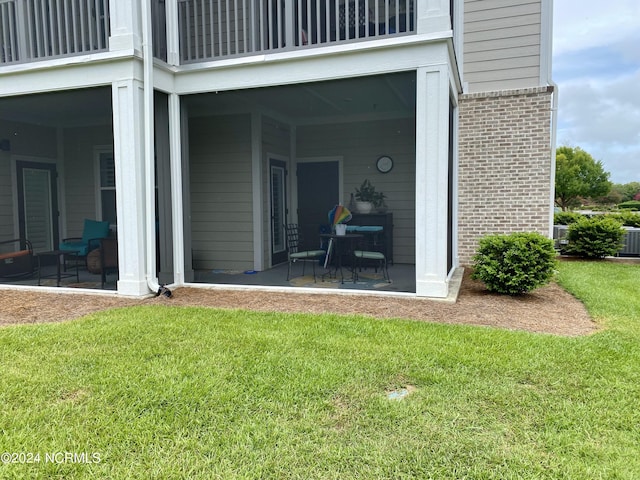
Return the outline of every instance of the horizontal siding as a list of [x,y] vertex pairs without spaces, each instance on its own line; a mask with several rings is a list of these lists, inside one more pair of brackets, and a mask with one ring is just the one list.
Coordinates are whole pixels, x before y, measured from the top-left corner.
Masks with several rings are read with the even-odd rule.
[[[394,262],[399,263],[415,264],[415,119],[403,119],[341,124],[321,125],[298,127],[297,134],[297,152],[299,157],[340,156],[344,157],[344,173],[343,197],[348,204],[350,196],[365,178],[369,179],[379,191],[384,192],[387,197],[388,211],[394,215]],[[390,155],[394,161],[393,170],[388,174],[382,174],[377,171],[375,165],[376,159],[382,155]]]
[[468,92],[539,86],[540,62],[541,4],[540,0],[533,1],[529,0],[517,2],[513,0],[466,0],[465,4],[464,45],[464,81],[468,83]]
[[[514,6],[514,0],[465,0],[465,15],[480,11],[488,11],[506,8]],[[539,3],[538,0],[533,1],[529,0],[521,0],[516,3],[523,5],[533,3]]]
[[539,37],[536,33],[531,35],[523,35],[512,37],[498,39],[482,40],[478,40],[467,44],[465,48],[465,60],[466,62],[469,56],[479,52],[485,52],[515,49],[526,47],[534,47],[535,49],[539,49]]
[[474,52],[466,52],[465,60],[466,64],[466,68],[471,68],[471,66],[477,63],[482,63],[509,60],[513,59],[515,62],[522,58],[528,58],[532,57],[537,58],[539,51],[538,47],[534,45],[530,45],[526,46],[523,46],[499,49],[487,50],[481,50]]
[[537,37],[537,41],[533,44],[539,44],[540,32],[540,26],[535,24],[512,27],[508,27],[498,30],[484,30],[473,32],[469,32],[465,34],[465,49],[467,45],[473,52],[473,43],[477,42],[492,41],[496,41],[501,42],[507,45],[517,40],[518,38],[533,35]]
[[[488,59],[483,61],[481,60],[473,62],[469,62],[465,67],[469,73],[486,72],[490,72],[492,73],[504,70],[505,59],[498,59],[490,60]],[[521,56],[513,58],[508,58],[510,67],[517,67],[516,72],[525,72],[529,68],[537,69],[539,64],[537,56],[533,56]],[[514,68],[507,68],[507,72],[513,72]],[[508,76],[510,73],[504,73]]]
[[502,35],[505,29],[517,27],[539,26],[540,18],[540,14],[530,14],[513,18],[512,17],[493,19],[484,21],[472,22],[464,25],[467,28],[466,33],[470,34],[481,32],[493,32],[493,35],[498,38],[505,38]]
[[[525,81],[538,70],[536,67],[526,67],[515,70],[516,69],[507,69],[501,72],[501,82],[513,81],[518,80]],[[477,72],[474,75],[476,82],[480,83],[485,82],[489,83],[491,82],[495,83],[495,78],[496,70],[491,70],[493,71]]]
[[538,1],[517,5],[513,5],[514,2],[508,2],[512,5],[499,7],[491,6],[491,2],[482,1],[484,8],[470,11],[465,9],[465,28],[469,27],[469,31],[474,31],[474,29],[500,28],[506,25],[520,25],[529,23],[530,19],[534,18],[540,14],[540,4]]
[[113,141],[111,124],[100,127],[65,128],[64,135],[64,179],[65,189],[63,200],[65,206],[67,222],[60,235],[64,237],[81,236],[85,218],[96,219],[96,204],[98,192],[96,183],[94,150],[95,146],[111,145]]
[[191,215],[193,264],[194,269],[234,269],[243,270],[253,268],[253,230],[251,168],[251,124],[249,114],[191,118],[189,124]]

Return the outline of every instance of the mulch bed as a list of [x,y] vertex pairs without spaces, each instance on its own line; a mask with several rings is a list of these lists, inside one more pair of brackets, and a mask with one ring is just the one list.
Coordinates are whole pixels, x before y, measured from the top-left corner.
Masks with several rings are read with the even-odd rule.
[[317,313],[360,314],[378,318],[401,318],[432,322],[486,326],[566,336],[586,335],[597,331],[599,327],[590,317],[581,302],[554,283],[517,298],[489,293],[480,282],[472,280],[466,271],[461,287],[458,301],[454,304],[419,298],[408,298],[351,294],[303,293],[292,291],[287,293],[246,290],[195,288],[177,288],[170,299],[164,296],[142,299],[125,298],[112,295],[100,295],[81,293],[54,293],[8,289],[2,291],[2,301],[0,305],[0,325],[8,325],[66,321],[98,311],[119,307],[138,305],[197,306],[265,311]]

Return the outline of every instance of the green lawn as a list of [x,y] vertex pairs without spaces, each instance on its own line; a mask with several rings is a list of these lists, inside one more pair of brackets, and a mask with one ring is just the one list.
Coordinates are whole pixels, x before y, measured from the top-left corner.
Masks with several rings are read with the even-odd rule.
[[[567,338],[487,328],[449,326],[400,320],[384,321],[354,316],[271,314],[160,306],[124,309],[98,314],[70,323],[0,328],[0,451],[40,454],[39,463],[0,465],[0,478],[180,478],[373,479],[377,478],[494,479],[546,478],[553,479],[640,479],[640,266],[576,262],[560,264],[559,282],[580,298],[606,329],[589,337]],[[387,399],[386,391],[410,385],[417,389],[402,401]],[[76,453],[76,464],[64,456],[64,452]]]

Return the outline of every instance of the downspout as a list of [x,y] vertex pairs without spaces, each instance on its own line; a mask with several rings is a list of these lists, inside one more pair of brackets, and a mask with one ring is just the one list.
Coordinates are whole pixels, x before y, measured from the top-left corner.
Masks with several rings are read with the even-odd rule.
[[553,23],[553,0],[548,0],[545,4],[545,9],[543,12],[543,21],[546,17],[546,23],[548,26],[546,33],[546,38],[547,44],[545,49],[547,57],[545,62],[546,78],[546,82],[553,90],[551,116],[551,140],[550,144],[551,164],[550,180],[551,184],[550,203],[551,204],[549,226],[549,237],[553,238],[553,231],[555,199],[555,182],[556,160],[557,125],[558,111],[558,87],[552,78],[552,65]]
[[164,286],[159,285],[156,273],[156,247],[155,176],[154,153],[154,103],[153,68],[151,2],[145,1],[141,3],[142,13],[143,87],[144,123],[144,167],[146,186],[145,190],[146,248],[146,280],[148,288],[158,296],[162,294],[170,298],[172,292]]

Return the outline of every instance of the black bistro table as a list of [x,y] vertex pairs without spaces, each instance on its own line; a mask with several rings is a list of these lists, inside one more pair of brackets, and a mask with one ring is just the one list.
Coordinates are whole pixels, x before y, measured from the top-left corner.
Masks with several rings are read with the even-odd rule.
[[[50,250],[36,253],[38,260],[38,284],[40,287],[42,278],[56,278],[58,288],[60,285],[61,279],[64,278],[76,277],[76,282],[79,283],[79,277],[77,257],[79,251],[73,250]],[[50,259],[53,257],[56,267],[56,273],[52,274],[42,275],[42,267],[44,262],[43,260],[48,258]],[[61,272],[61,260],[64,264],[67,256],[74,259],[75,269],[75,273],[71,272]]]
[[[320,234],[320,237],[324,239],[328,239],[329,243],[327,252],[327,256],[331,257],[333,255],[333,277],[337,278],[338,270],[340,273],[341,283],[344,283],[343,262],[343,256],[347,256],[351,257],[355,249],[354,245],[363,239],[363,234],[353,233],[347,233],[343,235],[338,235],[334,233]],[[323,275],[323,280],[325,275],[332,276],[331,269],[328,274]]]

